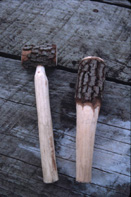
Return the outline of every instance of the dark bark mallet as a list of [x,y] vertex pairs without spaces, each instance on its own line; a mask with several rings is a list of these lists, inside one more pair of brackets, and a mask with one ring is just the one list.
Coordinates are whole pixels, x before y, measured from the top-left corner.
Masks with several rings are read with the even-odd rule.
[[25,45],[25,46],[22,51],[22,55],[21,60],[22,60],[22,64],[25,68],[29,68],[36,67],[35,78],[35,90],[36,100],[38,119],[39,137],[40,145],[41,159],[43,175],[43,181],[46,183],[50,183],[54,182],[58,180],[58,176],[56,162],[54,143],[53,132],[51,114],[49,98],[49,96],[48,79],[47,79],[44,67],[51,67],[51,66],[55,67],[57,64],[56,49],[56,45],[51,45],[47,44],[49,45],[42,45],[38,46],[30,45]]
[[36,67],[39,65],[41,65],[51,67],[55,67],[57,64],[56,49],[56,45],[52,45],[48,44],[46,45],[42,45],[38,46],[32,45],[26,45],[23,47],[22,54],[21,58],[22,64],[25,68],[29,68]]
[[97,57],[86,57],[80,62],[78,70],[78,76],[76,88],[76,102],[77,120],[77,124],[76,145],[76,180],[79,182],[90,182],[91,180],[92,164],[93,155],[94,143],[97,121],[101,105],[101,101],[104,84],[105,76],[105,64],[103,60],[101,58]]

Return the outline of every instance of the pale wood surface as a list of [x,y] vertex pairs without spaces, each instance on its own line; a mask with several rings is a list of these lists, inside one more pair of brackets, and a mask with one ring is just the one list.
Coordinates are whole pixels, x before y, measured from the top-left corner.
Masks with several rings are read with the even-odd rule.
[[52,183],[56,181],[58,181],[58,176],[57,171],[55,154],[54,141],[52,124],[52,120],[51,116],[50,107],[49,93],[48,80],[45,72],[45,68],[42,66],[37,66],[35,74],[35,90],[36,102],[38,119],[39,137],[40,147],[41,157],[43,176],[43,181],[46,183]]
[[129,175],[130,165],[130,134],[129,115],[130,111],[129,106],[129,86],[107,81],[105,83],[105,88],[101,110],[96,131],[96,135],[94,151],[92,175],[92,182],[89,184],[83,184],[75,182],[76,173],[75,169],[76,162],[75,158],[76,134],[76,120],[75,101],[74,97],[75,91],[75,85],[77,74],[57,69],[51,69],[47,71],[47,76],[49,80],[50,92],[50,98],[55,140],[56,154],[56,158],[58,167],[59,179],[60,179],[57,183],[47,186],[43,184],[42,177],[38,132],[37,123],[37,117],[35,101],[34,82],[33,83],[34,72],[23,69],[20,61],[13,60],[5,58],[0,58],[1,67],[0,68],[0,79],[1,83],[0,88],[0,107],[1,111],[0,128],[0,135],[2,143],[0,143],[0,180],[1,194],[8,196],[37,196],[41,195],[50,196],[115,196],[123,197],[123,195],[128,197],[129,193],[130,173]]
[[79,182],[87,183],[91,182],[92,176],[92,166],[93,154],[95,137],[97,121],[100,109],[100,106],[97,106],[94,110],[90,105],[86,104],[82,105],[82,103],[76,103],[76,113],[77,117],[76,126],[77,124],[76,133],[76,180]]

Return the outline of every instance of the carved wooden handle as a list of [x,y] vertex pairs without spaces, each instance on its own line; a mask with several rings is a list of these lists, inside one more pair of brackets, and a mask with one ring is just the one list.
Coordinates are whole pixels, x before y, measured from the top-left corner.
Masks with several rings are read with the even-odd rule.
[[40,146],[41,156],[43,175],[43,179],[45,183],[50,183],[54,182],[58,180],[58,176],[57,171],[55,153],[54,142],[53,135],[52,122],[50,109],[49,96],[48,81],[46,76],[44,67],[42,66],[37,66],[36,72],[35,75],[35,84],[36,102],[37,106],[38,122],[39,134]]

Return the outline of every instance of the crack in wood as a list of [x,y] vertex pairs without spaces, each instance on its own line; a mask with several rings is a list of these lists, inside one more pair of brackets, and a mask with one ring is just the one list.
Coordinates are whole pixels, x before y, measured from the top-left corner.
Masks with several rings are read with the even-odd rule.
[[[115,3],[115,0],[114,2],[110,2],[105,0],[98,0],[100,1],[96,0],[91,0],[89,1],[99,2],[97,3],[102,3],[106,4],[113,5],[120,7],[131,9],[131,5],[129,5],[119,2],[121,3]],[[125,1],[130,3],[130,1],[127,0]],[[117,2],[118,2],[118,1],[117,0]]]
[[[17,60],[21,60],[21,57],[17,55],[7,54],[9,53],[0,52],[0,57],[9,58],[10,59]],[[77,73],[78,71],[76,69],[65,67],[59,64],[58,64],[55,69],[61,70],[72,73]],[[106,80],[109,81],[125,85],[129,85],[130,87],[131,83],[131,82],[128,82],[124,81],[114,78],[110,77],[106,77]],[[47,70],[49,69],[48,67]]]

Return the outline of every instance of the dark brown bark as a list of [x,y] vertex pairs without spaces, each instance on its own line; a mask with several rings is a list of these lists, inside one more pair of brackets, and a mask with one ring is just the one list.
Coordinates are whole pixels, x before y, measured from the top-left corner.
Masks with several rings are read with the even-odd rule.
[[84,103],[89,102],[96,104],[96,101],[101,101],[102,94],[104,85],[105,75],[105,65],[104,61],[100,58],[96,57],[87,57],[89,58],[85,58],[80,62],[78,70],[78,75],[76,89],[76,94],[75,96],[77,101]]
[[52,66],[56,66],[56,45],[52,45],[46,44],[48,45],[33,46],[35,45],[25,45],[22,51],[22,55],[21,59],[22,61],[22,65],[26,68],[35,67],[39,65],[47,66],[52,67]]

